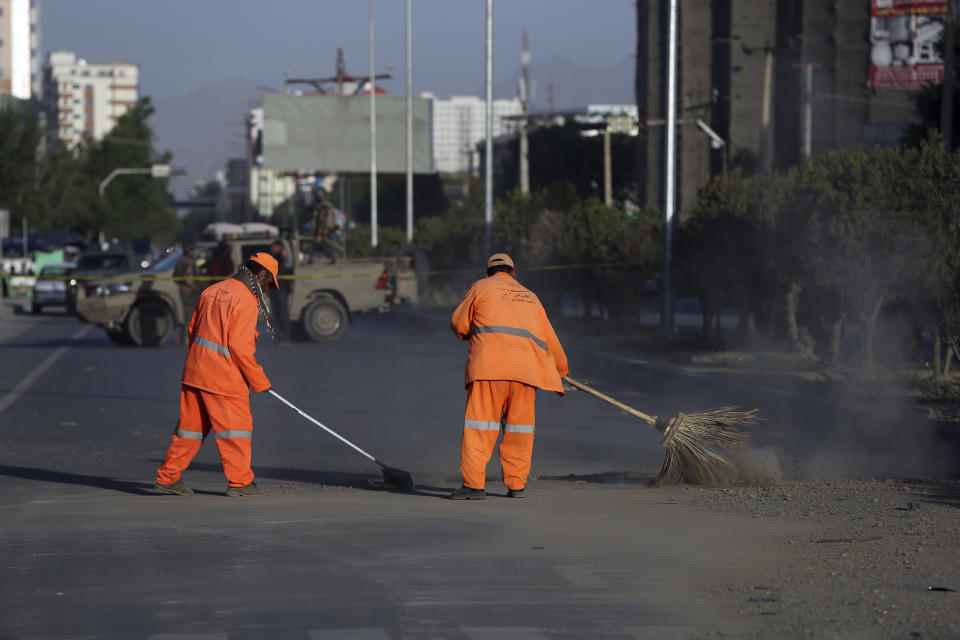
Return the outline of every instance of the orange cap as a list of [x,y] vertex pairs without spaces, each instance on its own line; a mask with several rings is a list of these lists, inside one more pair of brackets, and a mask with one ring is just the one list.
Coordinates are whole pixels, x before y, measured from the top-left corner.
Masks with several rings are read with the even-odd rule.
[[507,253],[498,253],[490,256],[487,267],[488,268],[499,266],[508,266],[514,269],[514,264],[512,259]]
[[268,253],[263,252],[259,252],[252,255],[249,259],[257,263],[269,271],[272,277],[272,282],[269,286],[275,289],[279,289],[277,280],[278,268],[279,267],[278,262],[273,256]]

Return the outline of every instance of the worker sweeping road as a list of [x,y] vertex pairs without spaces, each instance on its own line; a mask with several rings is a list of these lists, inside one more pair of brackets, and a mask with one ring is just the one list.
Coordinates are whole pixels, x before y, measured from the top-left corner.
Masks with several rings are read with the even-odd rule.
[[513,260],[507,254],[499,253],[488,258],[487,277],[474,283],[451,317],[451,329],[461,339],[470,341],[464,384],[468,393],[461,451],[462,486],[450,495],[455,500],[485,498],[486,467],[501,432],[500,456],[503,482],[508,489],[507,497],[522,498],[530,469],[535,427],[535,396],[537,388],[563,393],[562,377],[569,373],[566,356],[538,298],[516,280]]
[[156,479],[155,489],[166,494],[187,495],[194,493],[181,481],[181,475],[198,451],[209,432],[213,431],[228,485],[227,496],[245,496],[268,495],[270,491],[256,485],[251,467],[252,418],[249,401],[249,388],[256,392],[267,392],[272,386],[255,357],[258,312],[264,315],[268,328],[272,331],[272,320],[264,298],[264,287],[277,288],[278,263],[269,253],[255,253],[233,277],[210,286],[201,295],[189,324],[190,345],[183,370],[179,421]]

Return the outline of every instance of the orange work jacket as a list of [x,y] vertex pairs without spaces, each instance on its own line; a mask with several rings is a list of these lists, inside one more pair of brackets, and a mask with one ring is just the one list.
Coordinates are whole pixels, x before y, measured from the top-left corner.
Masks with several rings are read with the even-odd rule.
[[538,298],[512,276],[502,272],[475,282],[451,317],[451,329],[459,338],[470,341],[465,377],[465,386],[476,380],[512,380],[564,394],[561,378],[569,373],[566,356]]
[[255,357],[258,309],[256,296],[242,283],[232,277],[207,287],[201,294],[189,324],[190,345],[183,371],[183,384],[219,395],[234,397],[249,397],[248,385],[256,392],[266,391],[272,386]]

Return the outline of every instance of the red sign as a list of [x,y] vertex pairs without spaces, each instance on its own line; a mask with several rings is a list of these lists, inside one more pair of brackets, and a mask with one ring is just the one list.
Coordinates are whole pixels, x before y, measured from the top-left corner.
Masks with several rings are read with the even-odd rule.
[[875,17],[903,16],[914,15],[946,15],[948,6],[946,1],[910,0],[871,0],[871,15]]
[[921,88],[928,85],[940,84],[943,80],[944,74],[944,64],[939,64],[904,66],[896,67],[881,67],[871,66],[870,71],[869,86],[873,88]]
[[869,78],[868,85],[873,88],[913,89],[942,82],[944,75],[944,64],[935,46],[942,36],[944,25],[941,17],[946,14],[948,6],[946,1],[935,2],[927,0],[871,0],[870,41],[871,45]]

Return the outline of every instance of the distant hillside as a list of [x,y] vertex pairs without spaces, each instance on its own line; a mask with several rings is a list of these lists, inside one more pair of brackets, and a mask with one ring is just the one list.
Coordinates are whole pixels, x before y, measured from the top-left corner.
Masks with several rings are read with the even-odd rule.
[[208,85],[181,96],[152,98],[157,110],[152,122],[158,149],[171,151],[174,155],[173,165],[186,167],[191,173],[172,182],[176,197],[184,197],[195,181],[212,179],[218,169],[222,169],[229,158],[242,156],[245,152],[246,116],[249,103],[258,103],[264,91],[253,88],[240,79],[230,79]]

